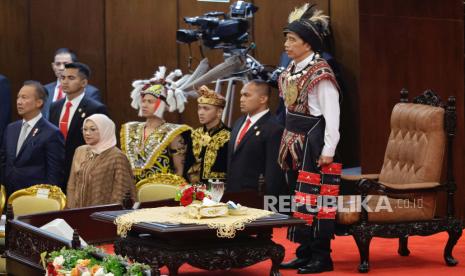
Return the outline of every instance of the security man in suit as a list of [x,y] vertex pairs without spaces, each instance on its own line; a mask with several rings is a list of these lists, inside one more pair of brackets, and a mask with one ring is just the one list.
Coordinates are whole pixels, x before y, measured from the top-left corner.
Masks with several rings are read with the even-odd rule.
[[[234,192],[250,190],[256,191],[262,194],[273,195],[279,195],[282,191],[286,189],[284,175],[277,162],[278,153],[283,129],[276,120],[269,110],[268,103],[271,91],[269,86],[266,82],[259,80],[253,80],[245,85],[241,91],[240,105],[241,111],[244,115],[235,122],[231,134],[228,151],[227,192]],[[262,177],[265,183],[265,187],[260,187],[259,184]]]
[[[63,87],[61,81],[61,76],[65,69],[65,65],[74,62],[78,62],[77,56],[74,52],[67,48],[59,48],[55,53],[53,62],[51,64],[52,69],[54,72],[57,80],[46,85],[45,87],[48,97],[42,110],[43,115],[48,119],[49,115],[50,108],[52,103],[61,99],[66,96],[63,90]],[[102,103],[101,93],[100,93],[99,89],[89,84],[85,88],[85,94],[91,98],[97,101]]]
[[67,97],[53,103],[50,110],[50,122],[57,126],[65,137],[65,180],[67,180],[69,175],[75,149],[85,143],[81,129],[85,118],[97,113],[103,114],[107,115],[107,110],[104,105],[92,99],[84,93],[91,72],[88,66],[82,63],[70,63],[65,65],[65,70],[61,76],[61,82],[63,86],[63,90]]
[[33,81],[26,81],[18,93],[17,102],[17,107],[18,113],[23,119],[9,124],[5,132],[4,138],[0,152],[0,163],[2,175],[0,181],[5,184],[8,196],[17,190],[26,188],[38,184],[50,184],[59,186],[63,189],[64,171],[64,161],[65,157],[64,142],[63,136],[57,127],[56,127],[43,118],[41,113],[41,109],[45,101],[46,95],[43,87],[39,82]]

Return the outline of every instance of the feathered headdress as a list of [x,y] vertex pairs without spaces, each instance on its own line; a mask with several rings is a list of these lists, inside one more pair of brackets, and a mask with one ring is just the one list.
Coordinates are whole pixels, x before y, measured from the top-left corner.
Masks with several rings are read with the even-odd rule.
[[306,42],[309,43],[313,50],[318,52],[322,50],[324,36],[329,35],[329,16],[323,14],[323,11],[315,8],[316,5],[311,5],[307,3],[302,6],[294,9],[289,15],[288,20],[289,25],[284,29],[284,33],[293,32],[295,33]]
[[[185,98],[179,97],[175,95],[176,85],[175,79],[182,76],[182,72],[178,69],[177,69],[172,72],[165,78],[166,72],[166,67],[160,66],[151,79],[145,80],[137,80],[132,83],[133,89],[131,93],[131,98],[132,100],[131,105],[135,110],[140,110],[141,103],[141,99],[143,95],[148,94],[152,95],[157,98],[161,99],[168,108],[170,112],[177,110],[181,113],[184,109],[184,103],[186,102]],[[164,108],[159,108],[163,110],[159,112],[163,113]]]

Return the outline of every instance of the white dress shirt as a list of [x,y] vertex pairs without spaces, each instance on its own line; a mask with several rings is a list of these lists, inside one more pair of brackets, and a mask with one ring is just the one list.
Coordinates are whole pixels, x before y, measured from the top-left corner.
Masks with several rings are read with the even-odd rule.
[[235,145],[237,145],[237,141],[239,138],[240,134],[242,130],[245,126],[248,119],[252,122],[250,123],[248,131],[249,130],[250,130],[253,125],[262,117],[268,112],[269,112],[269,109],[267,109],[265,110],[260,112],[256,114],[251,116],[249,114],[247,117],[240,129],[236,138]]
[[26,138],[32,130],[36,124],[42,117],[42,113],[40,113],[35,117],[33,118],[28,121],[27,121],[23,119],[23,125],[26,121],[28,123],[29,127],[26,133]]
[[[57,100],[58,94],[58,89],[61,84],[59,80],[57,79],[56,85],[54,91],[52,102],[55,102]],[[64,96],[66,95],[62,92]]]
[[[71,123],[73,117],[81,101],[85,95],[84,92],[82,94],[72,100],[71,101],[72,105],[70,108],[70,112],[68,120],[68,130]],[[66,97],[66,100],[62,108],[61,114],[60,117],[60,123],[66,110],[66,106],[69,101]]]
[[[308,96],[308,103],[310,114],[314,116],[319,116],[323,115],[325,121],[324,146],[321,155],[331,157],[335,156],[335,151],[340,138],[339,128],[340,120],[339,92],[334,84],[328,80],[322,80],[316,84]],[[298,72],[304,69],[312,61],[315,54],[313,52],[311,55],[295,65],[294,72]]]

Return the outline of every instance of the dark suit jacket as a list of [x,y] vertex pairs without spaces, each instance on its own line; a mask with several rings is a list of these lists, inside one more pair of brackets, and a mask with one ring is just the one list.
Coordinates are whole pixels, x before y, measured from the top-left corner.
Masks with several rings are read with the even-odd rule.
[[[85,94],[71,120],[66,139],[65,144],[65,184],[68,179],[71,166],[75,150],[78,147],[85,144],[82,132],[82,128],[84,119],[94,114],[98,113],[107,115],[107,111],[106,106],[92,99],[91,99]],[[50,114],[49,121],[59,128],[59,124],[61,112],[66,99],[65,98],[53,103],[50,109]]]
[[[42,113],[44,117],[48,119],[51,106],[53,102],[54,95],[57,82],[55,81],[44,86],[45,89],[47,93],[47,99],[42,109]],[[98,102],[103,103],[99,89],[89,84],[88,84],[85,89],[85,94],[91,98]]]
[[8,196],[17,190],[29,187],[38,184],[48,184],[57,185],[63,188],[65,151],[64,146],[64,139],[59,129],[42,117],[31,130],[28,136],[24,142],[17,156],[16,155],[18,141],[22,125],[22,120],[17,121],[9,124],[6,130],[2,147],[0,151],[0,164],[2,168],[2,181],[6,187]]
[[283,129],[269,111],[253,125],[251,126],[234,151],[234,145],[240,129],[247,116],[240,117],[235,123],[232,130],[230,142],[228,146],[228,167],[226,188],[228,192],[236,192],[249,189],[258,190],[258,183],[260,175],[264,176],[266,188],[263,192],[269,195],[278,195],[286,189],[283,172],[277,162],[279,148]]
[[1,142],[3,138],[3,133],[7,126],[10,121],[11,111],[11,94],[10,85],[8,80],[5,76],[1,75],[0,76],[0,145],[1,147]]

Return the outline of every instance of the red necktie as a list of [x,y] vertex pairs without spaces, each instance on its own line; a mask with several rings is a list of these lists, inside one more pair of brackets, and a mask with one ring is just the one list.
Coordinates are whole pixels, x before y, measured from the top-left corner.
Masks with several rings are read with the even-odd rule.
[[64,114],[59,124],[60,131],[61,131],[64,136],[65,140],[66,139],[68,130],[68,124],[70,112],[70,107],[71,109],[72,104],[69,100],[66,104],[66,109]]
[[56,100],[57,101],[63,98],[64,97],[61,83],[58,87],[58,94]]
[[247,132],[249,127],[250,127],[251,121],[250,119],[247,119],[246,123],[240,133],[238,138],[236,142],[236,146],[239,145],[239,144]]

